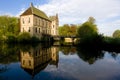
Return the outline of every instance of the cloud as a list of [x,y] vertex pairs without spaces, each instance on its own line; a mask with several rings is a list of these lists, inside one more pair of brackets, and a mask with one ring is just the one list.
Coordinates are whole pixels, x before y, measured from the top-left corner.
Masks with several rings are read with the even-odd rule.
[[[46,14],[50,16],[51,15],[55,15],[57,12],[59,15],[59,17],[60,25],[67,24],[77,24],[85,22],[88,18],[88,17],[93,16],[96,20],[96,22],[99,27],[98,27],[101,33],[102,31],[103,33],[111,35],[114,29],[116,28],[116,29],[120,29],[120,28],[118,28],[118,27],[120,23],[119,24],[120,16],[120,6],[119,8],[120,1],[118,0],[91,0],[93,1],[87,0],[49,0],[46,4],[40,5],[34,5],[36,6],[41,10],[45,12]],[[21,12],[23,11],[22,9]]]
[[111,22],[99,23],[98,24],[99,31],[100,33],[104,33],[106,35],[112,36],[112,34],[113,34],[115,30],[120,29],[120,19],[118,20],[116,20]]

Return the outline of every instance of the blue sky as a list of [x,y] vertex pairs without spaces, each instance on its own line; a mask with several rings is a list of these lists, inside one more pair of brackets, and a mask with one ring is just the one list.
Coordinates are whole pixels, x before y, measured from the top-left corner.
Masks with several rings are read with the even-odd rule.
[[34,6],[45,12],[48,16],[53,15],[55,15],[57,12],[59,15],[59,20],[60,25],[67,24],[80,24],[84,22],[91,16],[95,18],[96,19],[96,23],[98,26],[99,32],[105,34],[103,35],[107,35],[111,36],[114,31],[118,29],[120,29],[120,0],[68,0],[70,1],[66,0],[9,0],[9,3],[8,0],[1,0],[0,5],[0,15],[5,15],[7,14],[13,16],[18,16],[18,18],[20,14],[29,7],[31,1],[32,3],[33,1]]
[[43,5],[47,3],[49,1],[47,0],[1,0],[0,3],[0,14],[4,14],[2,15],[7,14],[15,15],[19,13],[21,9],[25,8],[25,9],[29,7],[30,3],[32,2],[37,5]]

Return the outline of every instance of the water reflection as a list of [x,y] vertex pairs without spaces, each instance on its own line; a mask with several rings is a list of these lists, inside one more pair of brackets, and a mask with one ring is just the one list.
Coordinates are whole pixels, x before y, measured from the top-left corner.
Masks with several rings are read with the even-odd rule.
[[68,47],[64,46],[62,47],[60,47],[59,51],[60,51],[65,55],[70,55],[68,54],[72,55],[77,53],[76,47],[66,46]]
[[101,50],[97,50],[83,47],[78,47],[77,49],[78,53],[77,53],[80,58],[86,62],[88,62],[90,64],[94,64],[95,62],[96,61],[103,58],[104,56],[104,51]]
[[20,51],[21,63],[21,67],[27,72],[31,75],[33,76],[42,70],[46,68],[48,64],[55,65],[57,68],[58,66],[58,62],[59,58],[58,53],[58,48],[54,47],[49,48],[45,48],[40,45],[34,48],[31,48],[27,51],[21,51],[23,50]]
[[119,69],[120,63],[120,54],[115,52],[111,52],[100,50],[93,49],[93,50],[88,48],[78,47],[78,48],[70,46],[60,46],[62,47],[57,46],[41,45],[41,44],[36,46],[34,45],[7,45],[5,44],[0,46],[0,80],[32,80],[30,79],[37,80],[41,80],[39,79],[48,80],[102,80],[119,80],[120,78],[118,75],[120,75],[120,67]]

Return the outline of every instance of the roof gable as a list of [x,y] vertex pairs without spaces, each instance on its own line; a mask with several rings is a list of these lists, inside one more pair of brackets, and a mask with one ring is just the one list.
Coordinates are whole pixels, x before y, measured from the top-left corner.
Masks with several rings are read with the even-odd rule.
[[50,20],[44,12],[34,7],[32,7],[33,14],[43,18],[49,20]]
[[21,14],[20,16],[23,16],[32,14],[32,11],[30,6],[26,11]]
[[44,12],[38,9],[33,6],[30,6],[27,10],[20,15],[20,16],[31,15],[32,14],[40,17],[50,21],[50,20]]

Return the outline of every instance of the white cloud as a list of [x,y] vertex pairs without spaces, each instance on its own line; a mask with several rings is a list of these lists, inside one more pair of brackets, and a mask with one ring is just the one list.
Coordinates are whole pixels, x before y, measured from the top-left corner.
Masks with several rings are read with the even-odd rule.
[[[50,16],[51,15],[55,15],[57,12],[59,15],[59,17],[60,25],[67,24],[65,23],[71,24],[75,24],[82,23],[88,19],[88,17],[92,16],[96,19],[98,27],[100,31],[100,32],[111,35],[114,29],[120,29],[118,26],[120,26],[119,23],[120,25],[120,10],[119,3],[120,5],[120,0],[91,0],[93,1],[89,0],[49,0],[47,4],[41,5],[35,5],[39,7],[39,9],[43,11]],[[112,22],[113,17],[114,19]],[[23,11],[22,9],[21,12]]]
[[103,23],[99,24],[98,23],[99,32],[101,33],[105,33],[105,35],[109,35],[112,36],[113,32],[118,29],[120,29],[120,19],[118,20],[116,20],[111,22],[107,22],[102,24]]

